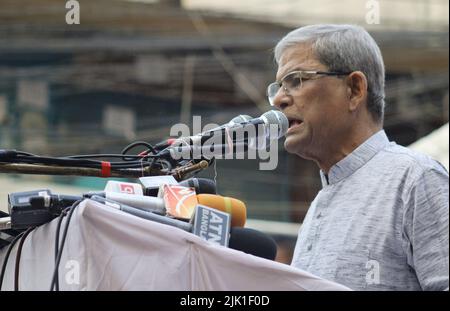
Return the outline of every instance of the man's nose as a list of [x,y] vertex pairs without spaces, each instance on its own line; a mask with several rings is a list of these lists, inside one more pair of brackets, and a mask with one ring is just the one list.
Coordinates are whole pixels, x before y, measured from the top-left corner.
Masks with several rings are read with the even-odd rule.
[[273,100],[273,105],[279,109],[282,110],[286,109],[286,108],[292,104],[292,99],[283,88],[280,88],[275,96]]

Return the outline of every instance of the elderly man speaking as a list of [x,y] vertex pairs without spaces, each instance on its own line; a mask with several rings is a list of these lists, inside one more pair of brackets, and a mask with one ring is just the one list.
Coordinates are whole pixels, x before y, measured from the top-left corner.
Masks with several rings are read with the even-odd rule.
[[385,71],[381,52],[373,38],[361,27],[349,25],[312,25],[294,30],[286,35],[275,47],[275,57],[278,67],[276,82],[269,85],[267,90],[270,103],[285,113],[289,120],[285,143],[286,150],[303,158],[313,160],[319,166],[323,187],[312,203],[300,230],[293,258],[292,265],[326,279],[334,281],[356,290],[449,290],[449,187],[448,172],[437,161],[389,141],[383,129]]

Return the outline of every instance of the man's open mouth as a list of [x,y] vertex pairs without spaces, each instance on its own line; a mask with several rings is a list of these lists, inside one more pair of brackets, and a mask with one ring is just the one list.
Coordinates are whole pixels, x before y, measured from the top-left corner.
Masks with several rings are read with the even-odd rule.
[[289,118],[288,116],[289,125],[289,129],[292,128],[299,126],[299,125],[304,122],[303,121],[299,119]]

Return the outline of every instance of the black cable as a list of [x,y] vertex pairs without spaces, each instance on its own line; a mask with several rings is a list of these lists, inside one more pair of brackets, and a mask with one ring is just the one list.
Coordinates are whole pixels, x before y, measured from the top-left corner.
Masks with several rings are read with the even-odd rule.
[[26,238],[35,228],[36,227],[29,227],[22,236],[20,240],[16,254],[15,268],[14,279],[14,290],[17,291],[19,290],[19,278],[20,262],[23,245]]
[[2,268],[0,274],[0,291],[1,289],[4,277],[6,270],[8,260],[11,252],[13,248],[16,243],[22,236],[25,232],[21,232],[20,234],[15,237],[9,246],[6,253],[2,264]]
[[62,238],[61,244],[58,251],[58,255],[56,259],[54,273],[53,271],[52,279],[50,287],[50,291],[52,291],[55,286],[56,278],[59,272],[59,266],[61,259],[64,247],[71,218],[76,208],[80,203],[83,200],[77,200],[70,208],[70,209],[63,233]]
[[59,158],[57,157],[53,157],[31,156],[19,156],[15,158],[21,162],[36,163],[48,164],[59,165],[65,165],[69,164],[73,166],[76,166],[89,165],[101,163],[101,161],[81,159],[73,159],[66,157]]
[[[74,158],[78,159],[87,158],[122,158],[125,156],[122,154],[93,154],[89,155],[78,155],[68,156],[68,158]],[[127,157],[132,158],[138,159],[145,158],[154,157],[154,155],[127,155]]]
[[[146,142],[142,141],[136,141],[126,146],[121,152],[121,154],[126,155],[127,152],[136,147],[140,146],[144,146],[148,148],[154,155],[157,153],[153,146],[150,144]],[[123,156],[122,158],[124,161],[128,161],[126,157]]]
[[37,155],[30,153],[21,151],[17,151],[16,153],[17,155],[30,156],[37,156]]
[[[58,255],[58,251],[60,240],[59,242],[60,230],[62,223],[63,218],[66,216],[67,212],[68,209],[66,209],[62,211],[58,219],[55,236],[55,265],[57,260]],[[59,277],[57,274],[55,282],[55,287],[58,292],[59,290]]]
[[[94,160],[91,158],[105,158],[109,157],[114,158],[122,158],[124,161],[109,161],[111,172],[121,173],[121,170],[126,169],[143,169],[145,168],[150,170],[157,169],[161,169],[165,167],[164,163],[165,159],[156,153],[155,148],[150,144],[145,142],[137,141],[127,146],[122,152],[125,153],[134,148],[140,146],[144,146],[148,148],[146,152],[150,151],[154,154],[127,155],[123,154],[102,154],[80,155],[61,157],[43,157],[30,154],[21,151],[9,150],[1,150],[5,155],[12,154],[12,156],[6,156],[1,162],[10,163],[15,163],[36,164],[66,167],[76,167],[102,169],[105,161],[98,160]],[[170,168],[174,163],[176,166],[181,165],[181,161],[171,161]]]
[[[37,164],[66,166],[77,167],[98,168],[102,168],[103,161],[82,159],[83,156],[77,156],[81,159],[66,157],[62,158],[34,157],[24,156],[26,157],[17,157],[10,161],[4,161],[2,162],[16,163]],[[142,165],[141,160],[147,158],[155,157],[154,155],[134,156],[133,154],[132,158],[137,158],[140,160],[132,160],[117,162],[110,162],[112,168],[131,168],[138,167]],[[116,157],[123,157],[123,155],[113,155]],[[91,157],[95,157],[97,155],[88,155]],[[99,155],[99,157],[103,157],[103,155]]]
[[[11,163],[39,164],[46,165],[55,166],[55,165],[63,167],[71,167],[88,168],[101,169],[104,161],[91,161],[90,163],[70,162],[66,162],[55,159],[55,161],[43,161],[32,159],[34,160],[28,159],[20,159]],[[142,167],[142,161],[130,161],[128,162],[110,162],[111,169],[137,168]]]
[[151,171],[152,170],[155,163],[155,159],[154,157],[151,161],[149,168],[150,173]]

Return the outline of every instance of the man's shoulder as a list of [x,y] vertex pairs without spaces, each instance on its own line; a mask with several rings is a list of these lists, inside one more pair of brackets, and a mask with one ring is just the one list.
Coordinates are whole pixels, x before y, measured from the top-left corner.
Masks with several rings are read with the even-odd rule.
[[418,177],[428,172],[449,176],[446,168],[441,163],[429,156],[421,152],[399,145],[392,141],[387,147],[380,151],[378,160],[384,163],[388,167],[397,172],[403,171],[413,178]]

